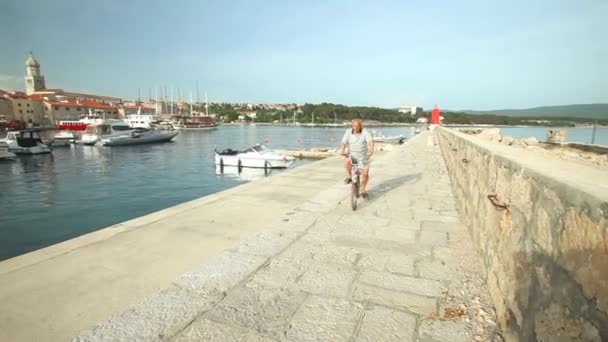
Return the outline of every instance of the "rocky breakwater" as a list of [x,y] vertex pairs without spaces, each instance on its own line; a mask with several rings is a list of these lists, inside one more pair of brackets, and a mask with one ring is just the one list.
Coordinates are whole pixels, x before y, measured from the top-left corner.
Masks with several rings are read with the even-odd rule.
[[560,158],[559,154],[545,152],[538,142],[505,138],[495,131],[471,133],[442,128],[438,128],[435,133],[446,162],[461,214],[482,259],[488,285],[506,341],[608,341],[608,176],[599,165],[576,158]]

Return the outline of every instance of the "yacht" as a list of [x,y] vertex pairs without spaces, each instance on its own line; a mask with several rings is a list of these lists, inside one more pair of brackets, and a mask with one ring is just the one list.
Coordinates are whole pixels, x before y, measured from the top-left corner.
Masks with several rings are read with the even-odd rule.
[[142,114],[139,108],[137,114],[131,114],[127,115],[127,117],[125,121],[130,127],[134,128],[151,129],[156,121],[156,116],[151,114]]
[[150,129],[136,128],[126,133],[114,134],[104,137],[102,136],[99,142],[100,146],[114,146],[129,145],[153,143],[167,142],[172,140],[178,133],[177,131],[173,131],[156,129]]
[[39,129],[27,129],[26,130],[14,131],[8,132],[6,138],[1,140],[0,141],[8,145],[9,151],[15,154],[26,154],[26,155],[51,153],[51,147],[43,143],[42,139],[39,134]]
[[158,129],[132,128],[126,122],[119,120],[109,120],[102,124],[88,127],[82,137],[82,143],[86,145],[113,146],[130,145],[170,141],[178,135],[178,131]]

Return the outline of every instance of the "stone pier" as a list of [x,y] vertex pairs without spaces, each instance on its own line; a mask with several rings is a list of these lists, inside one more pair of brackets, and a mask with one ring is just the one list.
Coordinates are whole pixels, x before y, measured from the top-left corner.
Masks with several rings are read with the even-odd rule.
[[[169,286],[77,335],[76,341],[311,341],[471,341],[475,332],[467,322],[470,308],[462,296],[470,297],[463,274],[482,276],[472,264],[477,263],[472,246],[459,219],[446,170],[438,148],[426,133],[404,146],[376,158],[373,163],[370,199],[353,212],[348,202],[348,188],[337,182],[294,209],[288,221],[268,229],[251,239],[245,240],[195,268],[178,276]],[[481,283],[477,298],[486,294]],[[330,161],[340,169],[340,158]],[[491,308],[484,319],[492,320]]]
[[342,183],[343,175],[341,157],[333,157],[215,195],[95,233],[89,237],[0,263],[0,301],[7,304],[0,313],[0,341],[62,340],[89,341],[468,341],[500,341],[496,320],[477,253],[465,228],[460,221],[445,164],[436,141],[428,131],[402,145],[374,156],[369,198],[354,212],[350,209],[349,188]]

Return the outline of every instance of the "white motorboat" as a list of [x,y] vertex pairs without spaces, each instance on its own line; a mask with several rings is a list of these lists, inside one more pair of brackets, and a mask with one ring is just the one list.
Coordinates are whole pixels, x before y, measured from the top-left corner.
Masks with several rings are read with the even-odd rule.
[[287,168],[293,165],[295,161],[294,157],[279,154],[274,152],[259,144],[258,144],[244,151],[236,151],[229,149],[215,153],[215,164],[222,167],[227,166],[235,166],[241,168],[264,168],[268,169],[279,168]]
[[35,129],[25,129],[27,130],[14,131],[8,132],[8,133],[5,139],[0,140],[8,145],[9,151],[15,154],[40,154],[51,153],[52,148],[45,144],[44,144],[39,134],[39,130]]
[[0,160],[10,160],[15,159],[16,155],[14,153],[10,152],[8,144],[5,142],[0,142]]
[[60,132],[54,136],[52,144],[53,147],[69,146],[74,143],[75,143],[76,139],[76,135],[73,132],[69,131],[62,131]]
[[87,126],[85,131],[81,137],[81,143],[85,145],[95,145],[101,140],[102,136],[108,136],[114,134],[116,135],[129,132],[133,129],[129,125],[121,120],[105,120],[100,123]]
[[400,135],[396,136],[375,136],[373,137],[373,141],[378,143],[397,144],[402,144],[406,139],[407,138],[403,135]]
[[142,114],[139,108],[137,114],[132,114],[128,115],[125,121],[130,127],[135,128],[151,129],[156,121],[156,116],[151,114]]

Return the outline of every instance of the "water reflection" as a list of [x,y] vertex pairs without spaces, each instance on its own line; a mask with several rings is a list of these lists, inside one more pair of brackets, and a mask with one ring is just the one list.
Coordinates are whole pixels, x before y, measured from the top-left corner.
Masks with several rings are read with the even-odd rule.
[[239,168],[235,166],[224,166],[223,169],[218,165],[216,165],[216,175],[223,177],[229,177],[241,180],[242,181],[252,181],[261,178],[265,177],[270,176],[272,172],[280,172],[275,170],[269,169],[265,170],[262,168],[250,168],[244,167],[239,170]]

